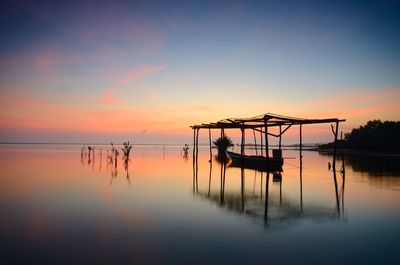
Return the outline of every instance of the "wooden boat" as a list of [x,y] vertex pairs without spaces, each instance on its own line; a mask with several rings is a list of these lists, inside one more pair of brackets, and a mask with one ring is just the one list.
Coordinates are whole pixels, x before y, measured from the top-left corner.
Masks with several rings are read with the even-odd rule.
[[282,171],[283,159],[281,158],[272,157],[268,158],[263,156],[255,156],[243,155],[236,153],[228,151],[226,151],[228,157],[232,160],[230,165],[229,166],[237,167],[241,167],[261,170],[266,171]]

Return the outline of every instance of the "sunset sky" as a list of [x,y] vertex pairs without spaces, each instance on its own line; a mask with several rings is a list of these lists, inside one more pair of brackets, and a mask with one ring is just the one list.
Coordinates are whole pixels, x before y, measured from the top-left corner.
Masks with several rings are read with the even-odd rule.
[[[219,120],[230,117],[249,117],[268,112],[297,117],[314,118],[340,117],[348,120],[341,129],[347,132],[371,119],[400,120],[400,9],[397,1],[225,1],[2,1],[0,8],[1,43],[0,48],[0,142],[118,142],[130,140],[136,143],[190,143],[192,135],[189,125]],[[311,127],[305,137],[308,142],[328,141],[333,138],[328,124],[325,128]],[[298,131],[288,132],[287,143],[295,141]]]

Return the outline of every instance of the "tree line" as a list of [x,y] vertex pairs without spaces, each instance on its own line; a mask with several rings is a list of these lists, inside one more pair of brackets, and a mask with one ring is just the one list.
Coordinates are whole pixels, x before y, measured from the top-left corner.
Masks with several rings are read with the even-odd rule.
[[[354,129],[349,133],[345,134],[345,137],[343,141],[338,141],[339,147],[343,146],[343,148],[348,149],[391,152],[396,153],[400,153],[400,121],[390,121],[372,120],[367,122],[367,124]],[[319,148],[324,149],[332,148],[334,143],[329,143],[320,145],[319,144]]]

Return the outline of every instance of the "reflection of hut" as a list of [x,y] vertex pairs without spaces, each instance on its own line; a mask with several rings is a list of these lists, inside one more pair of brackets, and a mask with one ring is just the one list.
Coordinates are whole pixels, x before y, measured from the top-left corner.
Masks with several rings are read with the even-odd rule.
[[[303,205],[302,179],[300,177],[300,200],[298,201],[282,196],[282,177],[281,172],[270,173],[266,173],[265,183],[264,187],[262,183],[262,172],[258,172],[261,174],[261,194],[251,193],[245,190],[244,185],[245,176],[244,175],[244,169],[241,170],[241,189],[236,191],[225,191],[225,182],[229,177],[225,178],[225,172],[226,168],[222,166],[220,189],[219,191],[210,191],[211,182],[209,184],[208,191],[204,190],[197,190],[195,195],[214,203],[222,209],[238,214],[242,214],[255,220],[263,220],[268,227],[273,228],[285,228],[302,220],[321,221],[335,219],[341,217],[339,201],[338,184],[336,180],[336,175],[333,170],[336,200],[336,208],[322,205],[317,202],[312,204]],[[280,184],[279,194],[270,194],[270,176],[272,173],[272,181]],[[343,188],[341,196],[342,200],[342,211],[344,206],[344,177],[342,187]],[[265,192],[263,196],[263,188]]]

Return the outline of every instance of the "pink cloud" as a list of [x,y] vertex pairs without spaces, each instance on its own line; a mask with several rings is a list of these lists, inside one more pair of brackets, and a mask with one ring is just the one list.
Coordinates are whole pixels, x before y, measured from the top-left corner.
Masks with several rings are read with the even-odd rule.
[[104,91],[102,96],[101,99],[101,103],[109,104],[113,104],[113,103],[117,102],[117,98],[113,95],[113,91],[114,89],[112,88]]
[[133,69],[119,79],[114,86],[103,91],[99,101],[106,104],[112,104],[116,102],[118,98],[114,94],[115,92],[124,86],[136,83],[143,80],[145,78],[158,73],[167,67],[167,65],[163,64],[162,65],[146,66],[141,66]]
[[125,85],[127,85],[135,82],[146,77],[157,73],[161,71],[167,67],[167,65],[163,64],[164,65],[148,66],[144,66],[136,68],[131,71],[127,74],[120,80],[120,84]]

